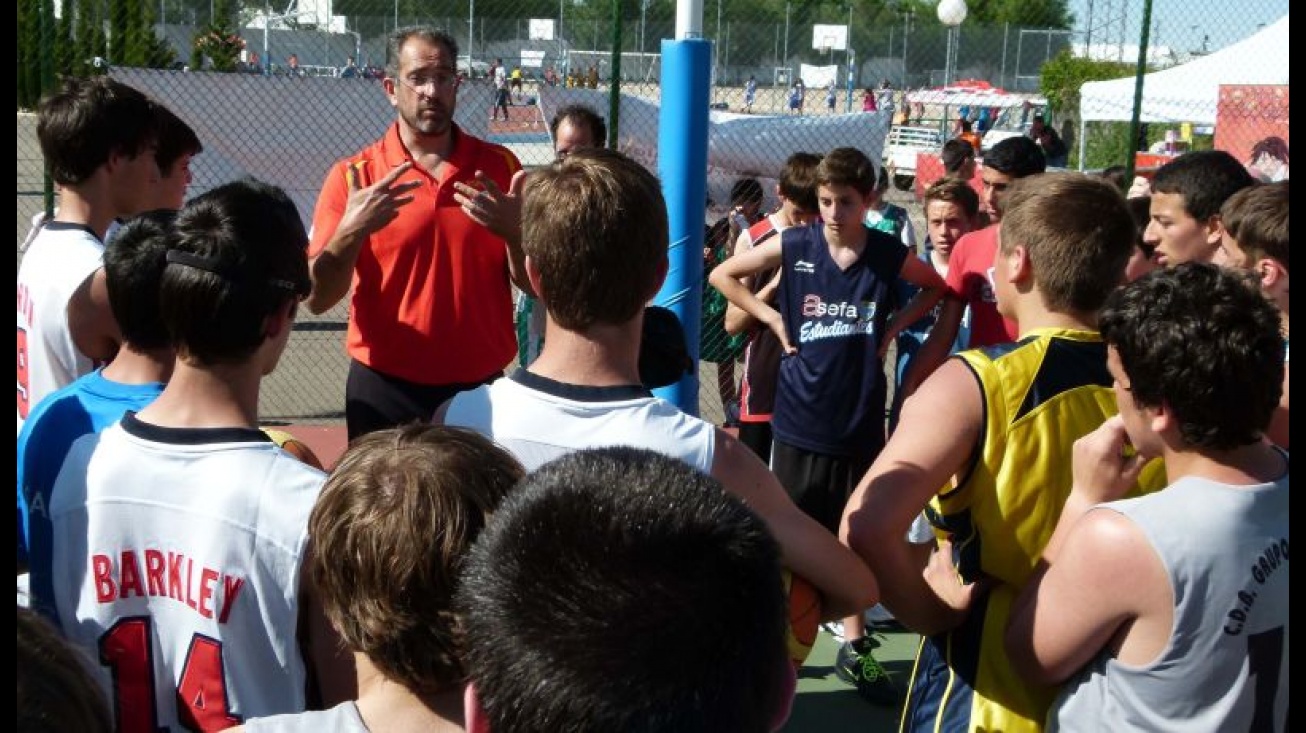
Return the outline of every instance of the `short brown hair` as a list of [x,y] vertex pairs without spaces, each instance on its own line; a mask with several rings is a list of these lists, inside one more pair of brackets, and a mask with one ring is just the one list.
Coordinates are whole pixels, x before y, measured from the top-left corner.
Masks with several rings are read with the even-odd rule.
[[1125,266],[1134,248],[1135,226],[1123,194],[1103,178],[1076,173],[1055,173],[1030,176],[1015,180],[1005,198],[999,238],[1004,253],[1018,245],[1026,248],[1033,266],[1034,277],[1048,309],[1057,312],[1093,313],[1100,309],[1111,291],[1121,283]]
[[780,196],[789,201],[801,211],[813,213],[818,211],[816,172],[821,160],[820,156],[812,153],[800,152],[788,156],[778,183]]
[[668,225],[666,208],[658,180],[641,165],[618,151],[586,148],[533,173],[525,186],[523,210],[523,249],[539,273],[542,300],[558,326],[578,332],[598,323],[621,324],[639,315],[658,284],[667,257]]
[[1259,184],[1239,190],[1224,203],[1221,210],[1222,223],[1238,246],[1252,261],[1270,257],[1279,262],[1286,271],[1289,267],[1289,181],[1285,180],[1280,182]]
[[418,694],[436,692],[461,684],[464,675],[461,657],[461,619],[452,608],[463,558],[496,506],[525,473],[513,456],[476,432],[460,428],[415,424],[368,434],[352,443],[327,481],[309,519],[309,533],[315,549],[310,569],[326,614],[352,651],[364,653],[386,676]]
[[817,169],[817,186],[839,185],[851,187],[863,196],[870,194],[875,189],[877,177],[875,165],[860,149],[849,147],[842,147],[830,151],[821,161]]
[[967,216],[973,219],[979,214],[979,196],[971,186],[959,178],[949,176],[937,180],[926,189],[923,198],[924,207],[928,207],[929,203],[933,201],[941,201],[958,205]]

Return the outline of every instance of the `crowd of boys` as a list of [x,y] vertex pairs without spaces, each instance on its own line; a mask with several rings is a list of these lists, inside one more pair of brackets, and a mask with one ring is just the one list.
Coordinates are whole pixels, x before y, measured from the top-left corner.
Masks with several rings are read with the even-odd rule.
[[[984,159],[984,195],[949,177],[926,192],[927,248],[918,256],[881,202],[877,166],[853,147],[791,157],[780,176],[780,208],[742,230],[709,281],[728,300],[722,327],[747,341],[740,438],[653,395],[647,377],[646,308],[668,272],[666,207],[656,177],[589,131],[529,177],[507,150],[466,135],[453,122],[457,45],[442,31],[402,28],[392,36],[386,90],[398,116],[384,138],[331,170],[309,233],[285,191],[247,178],[181,202],[195,133],[158,102],[107,77],[68,81],[37,113],[42,150],[61,191],[60,210],[33,238],[19,273],[18,573],[31,576],[19,622],[19,721],[36,729],[344,731],[777,730],[787,718],[796,680],[786,647],[785,571],[806,578],[820,594],[823,620],[843,619],[837,671],[873,703],[902,705],[903,730],[1286,729],[1288,704],[1288,181],[1259,185],[1227,153],[1189,153],[1156,172],[1142,234],[1120,189],[1100,177],[1043,171],[1042,153],[1025,137],[1002,142]],[[258,427],[258,389],[284,352],[300,302],[327,308],[352,288],[349,449],[329,476],[291,456]],[[863,614],[878,602],[923,639],[908,691],[903,696],[875,661]],[[544,312],[539,349],[508,377],[496,371],[512,358],[511,281]],[[889,405],[884,355],[895,341],[902,359],[898,404]],[[1157,268],[1126,284],[1129,262],[1142,256]],[[466,299],[504,301],[468,320]]]

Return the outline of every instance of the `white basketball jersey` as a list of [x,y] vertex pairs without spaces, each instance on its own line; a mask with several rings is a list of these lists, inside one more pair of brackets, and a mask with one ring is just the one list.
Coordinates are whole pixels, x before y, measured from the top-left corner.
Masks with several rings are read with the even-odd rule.
[[297,645],[298,591],[309,514],[326,476],[278,448],[261,431],[243,429],[174,429],[145,424],[129,412],[120,424],[75,442],[58,477],[52,499],[54,593],[60,625],[66,637],[99,663],[100,679],[112,700],[122,733],[171,729],[216,730],[240,723],[245,718],[304,711],[307,673]]
[[70,299],[79,286],[102,265],[103,244],[88,227],[51,220],[42,227],[23,256],[17,279],[17,428],[21,428],[30,408],[46,396],[92,370],[94,363],[76,348],[69,330],[66,311]]
[[471,428],[495,440],[515,456],[528,471],[564,454],[588,448],[623,446],[644,448],[676,458],[710,475],[714,456],[715,428],[707,422],[682,412],[673,404],[656,397],[640,386],[592,387],[562,384],[521,369],[491,384],[454,396],[444,417],[445,424]]

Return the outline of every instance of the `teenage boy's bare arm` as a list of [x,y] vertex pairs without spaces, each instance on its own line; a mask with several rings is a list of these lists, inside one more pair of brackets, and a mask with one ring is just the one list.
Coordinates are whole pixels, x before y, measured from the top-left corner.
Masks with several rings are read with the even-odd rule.
[[66,307],[66,317],[71,337],[77,349],[87,357],[97,362],[106,362],[113,359],[122,341],[122,337],[108,298],[106,269],[100,267],[85,279],[72,295]]
[[926,314],[943,296],[947,289],[947,285],[934,268],[918,258],[910,256],[905,260],[900,273],[901,278],[918,287],[918,291],[910,300],[891,316],[885,333],[881,339],[881,347],[882,353],[902,330]]
[[[1117,512],[1097,506],[1122,497],[1135,484],[1147,458],[1124,450],[1128,441],[1120,416],[1111,417],[1093,432],[1074,442],[1074,483],[1055,530],[1043,552],[1042,560],[1014,604],[1005,639],[1007,651],[1016,669],[1037,685],[1062,683],[1108,645],[1119,643],[1118,658],[1128,664],[1142,664],[1154,657],[1169,639],[1173,618],[1173,596],[1161,559],[1133,522]],[[1123,640],[1118,632],[1127,627]],[[1128,657],[1141,652],[1141,658]]]
[[879,596],[877,581],[866,565],[817,522],[807,515],[792,502],[775,476],[750,449],[722,430],[717,429],[712,475],[723,483],[726,489],[743,500],[763,518],[780,545],[784,565],[813,584],[823,595],[822,619],[841,618],[874,605]]
[[780,265],[782,260],[781,243],[777,237],[763,244],[732,256],[713,270],[709,277],[710,284],[717,288],[728,300],[776,333],[785,351],[790,354],[796,350],[790,343],[784,327],[783,319],[777,310],[757,297],[740,280]]
[[[727,308],[724,318],[724,328],[727,334],[734,335],[745,332],[757,324],[756,319],[742,309],[727,300]],[[747,232],[741,232],[736,238],[731,252],[731,256],[747,251],[753,247],[752,239],[747,237]],[[741,283],[751,290],[753,283],[753,276],[748,276],[740,279]],[[769,299],[758,292],[759,297],[769,303]]]
[[[305,303],[311,312],[320,314],[340,301],[348,291],[357,258],[363,244],[371,235],[381,230],[397,216],[399,209],[413,201],[411,191],[421,185],[420,179],[398,183],[397,179],[412,167],[411,162],[403,162],[374,184],[362,187],[355,170],[346,167],[345,185],[348,189],[345,207],[328,242],[321,252],[309,262],[313,289]],[[326,185],[340,185],[338,176],[330,176]]]
[[[966,304],[949,293],[943,293],[940,314],[925,341],[910,361],[900,389],[904,399],[911,396],[926,379],[947,360],[960,328],[960,324],[965,312]],[[903,321],[907,325],[913,321]]]
[[[982,396],[976,378],[963,363],[954,359],[939,369],[904,406],[897,429],[851,497],[843,515],[840,537],[871,567],[882,587],[882,602],[906,627],[927,636],[953,628],[965,618],[965,611],[939,597],[922,575],[920,565],[904,536],[912,522],[953,475],[959,473],[971,455],[979,437],[983,416]],[[939,420],[946,416],[949,424],[948,430],[939,430]]]

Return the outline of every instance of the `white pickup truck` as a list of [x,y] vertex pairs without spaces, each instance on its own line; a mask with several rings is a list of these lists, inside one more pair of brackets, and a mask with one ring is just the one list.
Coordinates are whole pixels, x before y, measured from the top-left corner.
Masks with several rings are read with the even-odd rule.
[[940,152],[944,141],[939,129],[932,127],[902,126],[892,126],[884,147],[883,162],[895,187],[903,191],[911,190],[916,172],[917,152]]

